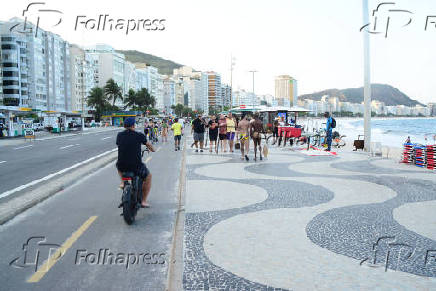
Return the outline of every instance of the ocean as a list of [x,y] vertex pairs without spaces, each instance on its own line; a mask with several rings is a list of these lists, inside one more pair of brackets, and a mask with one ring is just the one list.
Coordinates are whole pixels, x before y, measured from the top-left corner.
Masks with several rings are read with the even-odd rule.
[[[436,144],[436,118],[373,118],[371,122],[372,134],[372,142],[381,142],[383,145],[396,147],[400,148],[409,135],[411,139],[411,142],[425,144]],[[337,129],[341,134],[345,134],[353,139],[357,138],[357,134],[363,134],[363,119],[338,119],[337,122]]]

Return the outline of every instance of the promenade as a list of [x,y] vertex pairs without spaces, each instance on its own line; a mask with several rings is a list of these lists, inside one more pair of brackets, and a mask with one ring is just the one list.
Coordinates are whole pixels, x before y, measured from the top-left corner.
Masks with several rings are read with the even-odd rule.
[[263,162],[240,161],[238,150],[235,154],[196,153],[188,149],[185,210],[183,286],[185,290],[356,290],[431,290],[436,288],[436,176],[434,172],[386,159],[368,158],[367,154],[340,150],[336,155],[326,155],[322,152],[312,152],[313,156],[304,151],[270,148],[270,155]]

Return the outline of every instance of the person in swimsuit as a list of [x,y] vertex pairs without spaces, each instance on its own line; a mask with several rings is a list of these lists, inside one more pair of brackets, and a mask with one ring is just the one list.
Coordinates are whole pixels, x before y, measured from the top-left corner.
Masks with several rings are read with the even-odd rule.
[[263,131],[263,126],[262,122],[259,118],[259,116],[257,112],[254,116],[254,120],[255,121],[250,124],[250,136],[252,137],[254,144],[255,159],[254,157],[255,162],[257,159],[257,148],[259,148],[260,158],[260,160],[262,160],[262,156],[261,139],[261,134]]
[[167,120],[164,119],[162,123],[162,140],[163,142],[167,142],[168,130],[168,125]]
[[249,151],[249,144],[250,142],[249,137],[249,133],[250,123],[248,119],[246,114],[238,124],[238,138],[240,142],[241,146],[240,145],[241,155],[241,160],[246,159],[246,161],[249,161],[248,153]]

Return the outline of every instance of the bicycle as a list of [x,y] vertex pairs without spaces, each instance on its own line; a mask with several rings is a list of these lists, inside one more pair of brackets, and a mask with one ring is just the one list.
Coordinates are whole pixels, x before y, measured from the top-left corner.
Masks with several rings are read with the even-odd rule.
[[[143,179],[137,175],[133,172],[122,172],[122,180],[124,185],[121,204],[118,206],[124,210],[121,214],[128,225],[131,225],[135,220],[136,215],[139,208],[141,208],[142,196],[142,189]],[[142,151],[141,156],[143,157],[146,151],[148,155],[150,151],[148,148]]]
[[325,143],[326,139],[326,133],[325,129],[318,129],[315,134],[310,138],[312,147],[313,146],[317,146],[318,147]]
[[337,148],[344,147],[346,144],[345,140],[343,138],[347,136],[345,135],[339,135],[339,134],[335,136],[332,141],[332,146]]

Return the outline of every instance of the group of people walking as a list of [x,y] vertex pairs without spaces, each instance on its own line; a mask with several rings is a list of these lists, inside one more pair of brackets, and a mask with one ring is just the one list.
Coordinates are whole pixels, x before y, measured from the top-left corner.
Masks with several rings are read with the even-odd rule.
[[[243,116],[240,120],[232,115],[232,113],[228,113],[228,115],[221,114],[218,119],[214,114],[207,120],[200,115],[192,121],[192,131],[194,142],[190,147],[195,147],[195,152],[206,150],[205,149],[205,139],[206,141],[206,146],[209,140],[209,152],[228,152],[233,153],[236,148],[241,149],[241,158],[249,161],[250,139],[253,140],[254,148],[254,159],[257,160],[257,152],[259,149],[259,156],[262,161],[261,134],[263,131],[263,125],[257,114],[252,117],[247,115]],[[206,140],[205,138],[205,134],[207,134]]]

